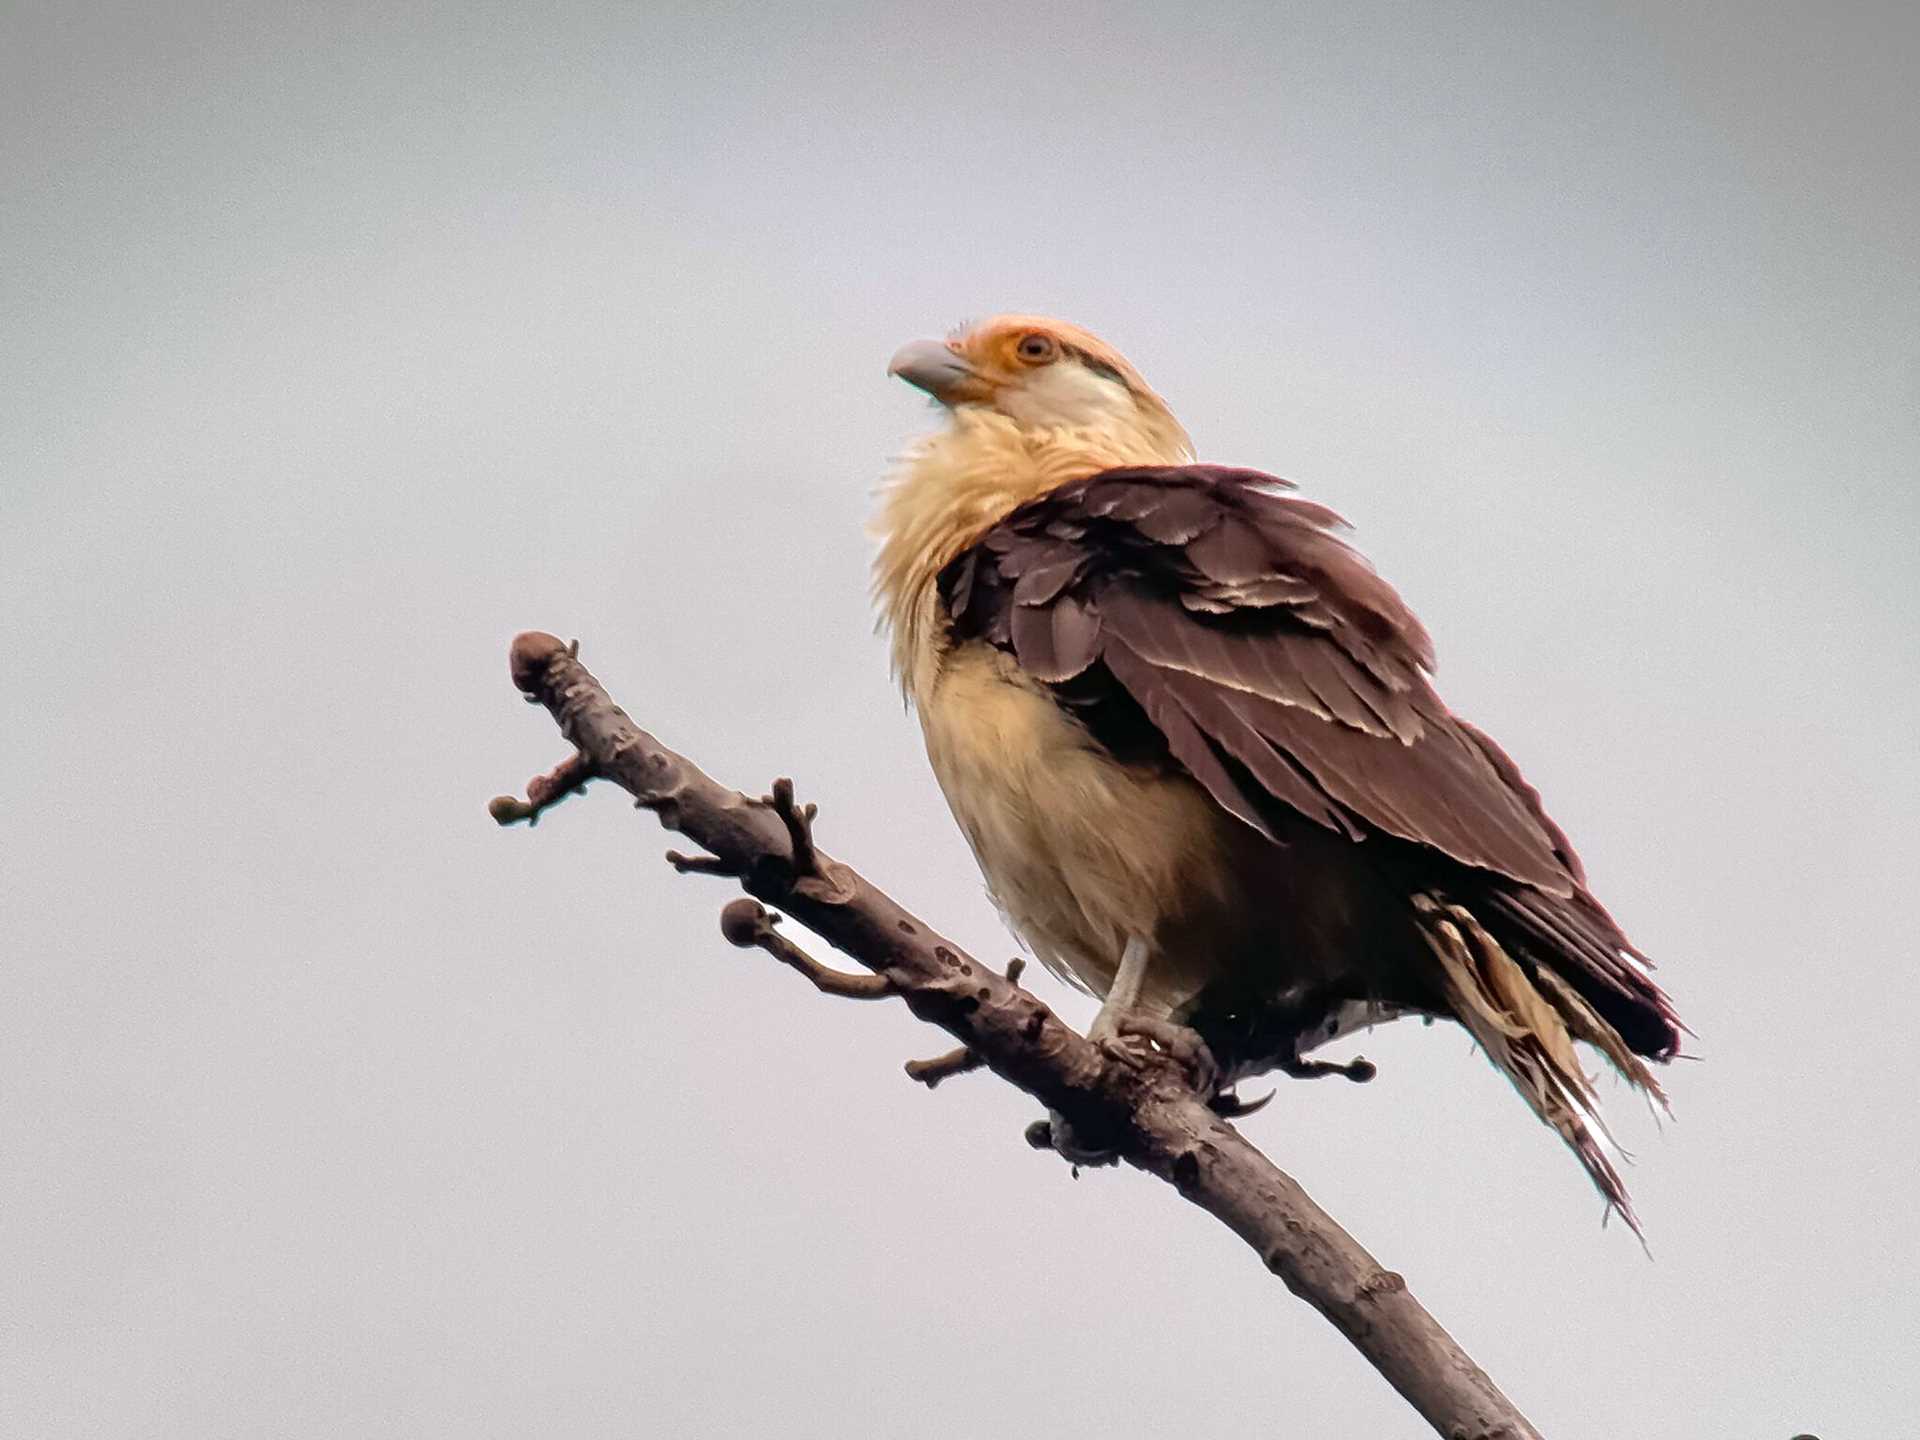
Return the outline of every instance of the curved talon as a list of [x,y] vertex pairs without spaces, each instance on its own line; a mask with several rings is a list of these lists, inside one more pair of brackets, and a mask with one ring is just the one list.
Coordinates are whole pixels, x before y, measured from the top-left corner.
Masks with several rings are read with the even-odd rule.
[[1208,1102],[1209,1108],[1223,1119],[1237,1119],[1256,1113],[1266,1107],[1278,1095],[1276,1090],[1256,1100],[1245,1101],[1232,1091],[1223,1091],[1214,1095]]

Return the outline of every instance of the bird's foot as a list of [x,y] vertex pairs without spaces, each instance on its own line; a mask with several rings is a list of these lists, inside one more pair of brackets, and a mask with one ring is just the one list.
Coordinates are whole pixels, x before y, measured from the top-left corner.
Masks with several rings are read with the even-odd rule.
[[1105,1056],[1136,1070],[1170,1065],[1179,1071],[1188,1087],[1205,1099],[1212,1100],[1221,1089],[1221,1071],[1206,1043],[1195,1030],[1155,1016],[1132,1013],[1115,1017],[1104,1027],[1098,1020],[1088,1035]]
[[[1102,1055],[1137,1073],[1170,1071],[1220,1115],[1230,1117],[1258,1110],[1271,1096],[1249,1104],[1221,1091],[1222,1073],[1209,1047],[1196,1031],[1158,1016],[1104,1009],[1088,1031],[1088,1037]],[[1036,1148],[1053,1150],[1078,1168],[1117,1164],[1119,1152],[1100,1137],[1081,1136],[1061,1113],[1051,1110],[1047,1119],[1030,1125],[1026,1139]]]
[[[1226,1078],[1207,1044],[1195,1030],[1155,1016],[1128,1014],[1115,1017],[1104,1027],[1098,1017],[1088,1035],[1104,1054],[1134,1068],[1170,1062],[1181,1071],[1187,1084],[1218,1115],[1225,1119],[1241,1118],[1263,1109],[1274,1097],[1275,1091],[1249,1102],[1227,1088]],[[1371,1078],[1372,1065],[1362,1059],[1353,1065],[1366,1068],[1367,1074],[1354,1073],[1349,1078]],[[1346,1072],[1346,1067],[1328,1065],[1323,1073]]]

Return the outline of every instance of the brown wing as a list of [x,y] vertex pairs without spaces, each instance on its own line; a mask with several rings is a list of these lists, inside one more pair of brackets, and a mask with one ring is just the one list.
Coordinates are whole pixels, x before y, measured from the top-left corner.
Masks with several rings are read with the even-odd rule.
[[1633,1083],[1659,1099],[1659,1086],[1637,1055],[1670,1058],[1680,1041],[1677,1017],[1618,928],[1586,889],[1579,861],[1511,760],[1489,739],[1451,714],[1428,683],[1431,643],[1416,618],[1339,534],[1339,518],[1259,472],[1198,467],[1112,470],[1063,487],[1013,513],[941,575],[942,594],[956,635],[1001,646],[1116,756],[1179,765],[1227,811],[1276,841],[1281,807],[1355,840],[1401,881],[1449,1011],[1469,1029],[1536,1112],[1571,1145],[1606,1198],[1633,1223],[1631,1206],[1598,1124],[1593,1086],[1574,1053],[1574,1040],[1591,1042]]
[[1429,684],[1430,638],[1394,591],[1343,539],[1334,513],[1288,493],[1288,483],[1251,470],[1196,466],[1107,471],[1068,485],[1014,512],[942,573],[942,594],[957,637],[983,639],[1007,651],[1118,756],[1178,764],[1228,812],[1274,839],[1278,805],[1411,863],[1410,883],[1470,904],[1500,942],[1529,965],[1544,965],[1572,983],[1638,1054],[1668,1056],[1680,1036],[1670,1004],[1635,962],[1641,958],[1586,888],[1579,860],[1510,759],[1486,736],[1452,715]]
[[1336,532],[1341,522],[1332,512],[1284,492],[1284,482],[1252,471],[1198,466],[1101,472],[1014,512],[942,577],[956,629],[992,640],[1099,725],[1101,686],[1118,686],[1158,730],[1172,756],[1230,812],[1267,834],[1274,801],[1354,838],[1384,832],[1563,898],[1579,884],[1570,851],[1476,733],[1454,720],[1427,680],[1431,642],[1398,596]]

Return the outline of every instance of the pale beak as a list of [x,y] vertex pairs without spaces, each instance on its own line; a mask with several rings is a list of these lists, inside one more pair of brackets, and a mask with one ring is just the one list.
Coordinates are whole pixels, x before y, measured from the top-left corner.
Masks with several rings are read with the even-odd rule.
[[922,390],[949,407],[987,400],[993,388],[965,359],[944,343],[932,340],[915,340],[895,352],[887,372]]

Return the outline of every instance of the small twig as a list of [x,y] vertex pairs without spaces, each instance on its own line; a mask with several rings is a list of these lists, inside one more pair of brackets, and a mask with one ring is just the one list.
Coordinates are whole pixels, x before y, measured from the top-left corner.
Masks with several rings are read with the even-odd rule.
[[1357,1057],[1344,1062],[1298,1059],[1280,1065],[1282,1072],[1293,1078],[1319,1078],[1340,1075],[1356,1083],[1365,1083],[1374,1079],[1378,1072],[1376,1065],[1364,1057]]
[[779,919],[751,898],[742,897],[728,903],[721,912],[720,924],[723,937],[736,947],[762,949],[801,974],[821,992],[850,999],[871,1000],[890,998],[898,991],[884,975],[842,972],[820,964],[774,928]]
[[681,874],[703,874],[738,879],[742,873],[737,867],[718,857],[709,855],[687,855],[673,848],[665,852],[665,861]]
[[818,812],[816,804],[796,805],[793,781],[785,776],[773,781],[772,793],[763,799],[775,812],[785,826],[791,846],[791,864],[796,879],[818,874],[818,862],[812,839],[812,823]]
[[847,882],[843,869],[822,858],[814,844],[813,824],[818,814],[818,806],[812,803],[796,804],[793,780],[783,777],[774,781],[771,794],[762,797],[762,803],[772,809],[783,825],[789,841],[793,890],[810,899],[827,904],[845,904],[853,898],[853,889]]
[[536,825],[540,814],[571,794],[584,793],[586,782],[596,777],[597,772],[585,752],[577,752],[549,771],[528,781],[526,801],[507,795],[496,796],[488,805],[489,813],[499,825],[505,826],[524,820],[530,826]]
[[[905,1072],[912,1079],[934,1089],[942,1080],[985,1067],[986,1061],[969,1046],[962,1046],[936,1056],[922,1060],[911,1060],[905,1063]],[[1025,958],[1015,957],[1009,961],[1005,974],[1009,983],[1017,984],[1026,966]]]
[[909,1078],[924,1084],[930,1089],[934,1088],[943,1080],[985,1067],[985,1060],[970,1047],[962,1046],[933,1057],[905,1062],[904,1069]]

